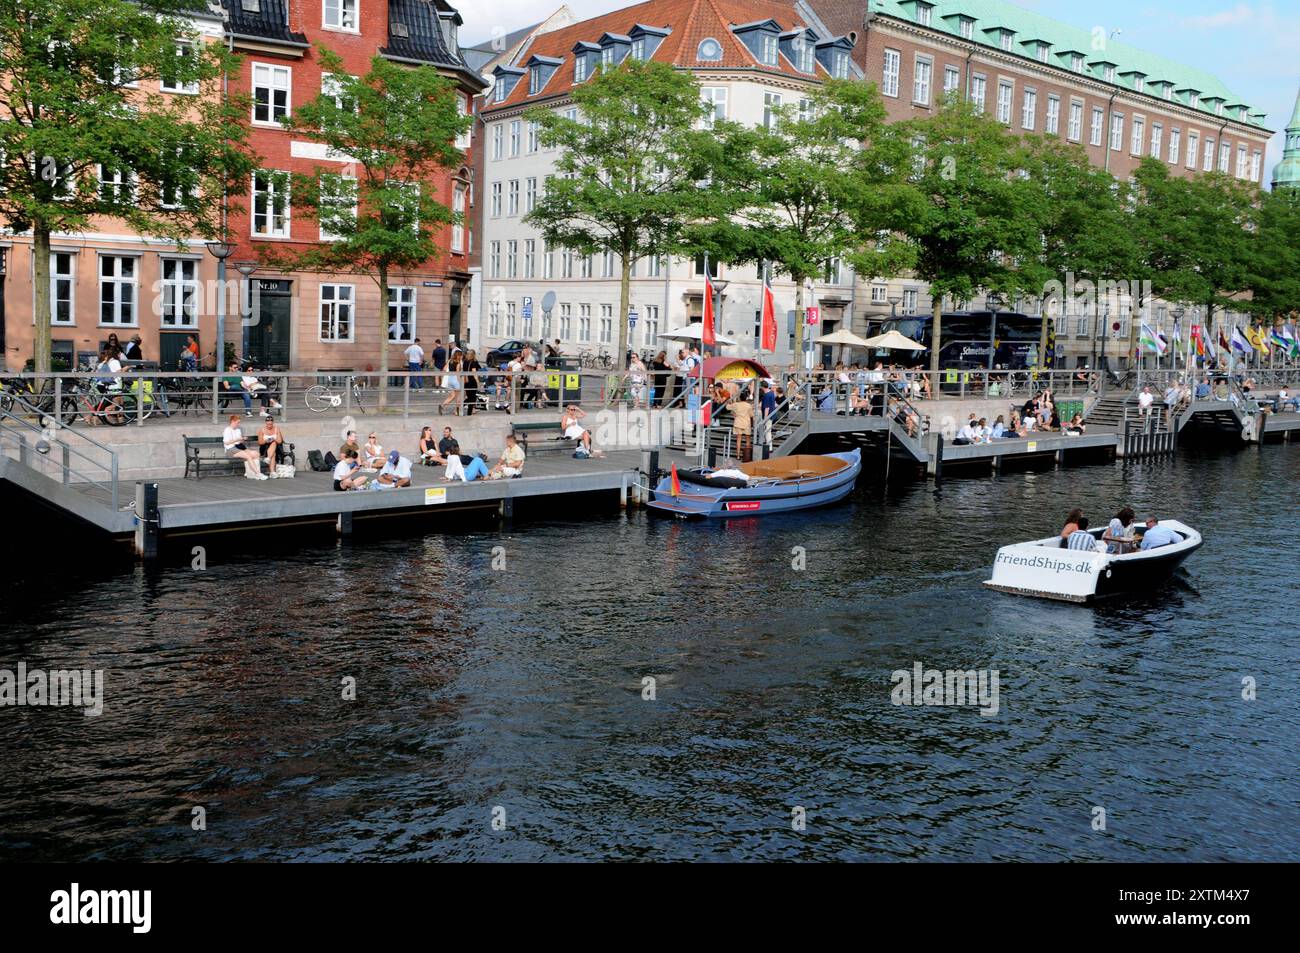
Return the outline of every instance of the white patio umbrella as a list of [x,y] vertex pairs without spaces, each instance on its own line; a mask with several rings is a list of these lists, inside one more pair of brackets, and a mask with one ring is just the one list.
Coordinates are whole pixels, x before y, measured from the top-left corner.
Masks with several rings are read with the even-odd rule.
[[870,342],[846,329],[840,329],[815,339],[817,344],[861,347],[870,347]]
[[[659,335],[660,338],[681,341],[702,341],[702,323],[693,323],[685,327],[670,330]],[[716,344],[721,345],[735,345],[735,341],[720,334],[716,334]]]
[[896,330],[891,330],[885,333],[865,340],[864,345],[873,348],[895,350],[926,350],[925,346],[907,337]]

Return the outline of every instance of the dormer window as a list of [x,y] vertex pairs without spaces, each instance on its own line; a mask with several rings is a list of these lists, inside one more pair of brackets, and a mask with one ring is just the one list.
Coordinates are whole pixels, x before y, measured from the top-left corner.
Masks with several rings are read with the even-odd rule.
[[529,94],[534,95],[541,90],[544,81],[541,68],[537,66],[532,66],[529,71]]
[[323,7],[323,25],[327,28],[345,30],[357,30],[357,6],[358,0],[324,0]]
[[1040,41],[1037,45],[1037,60],[1047,64],[1049,55],[1050,48],[1049,44]]
[[500,103],[505,101],[519,80],[524,74],[524,70],[516,67],[499,66],[493,71],[494,83],[492,98],[494,103]]
[[1163,98],[1166,100],[1172,100],[1173,89],[1171,84],[1165,83],[1163,86]]
[[1084,60],[1083,55],[1078,53],[1072,53],[1070,59],[1071,69],[1077,72],[1083,72]]
[[640,61],[648,61],[653,57],[659,45],[672,30],[664,27],[654,27],[638,24],[628,33],[631,41],[630,49],[628,54],[630,58]]
[[1000,48],[1005,51],[1011,51],[1012,47],[1013,34],[1012,31],[1002,30],[999,39]]
[[918,24],[925,26],[930,26],[933,7],[930,3],[918,2],[916,5],[916,19]]
[[574,70],[574,83],[581,83],[587,79],[587,58],[584,56],[580,56],[575,59]]
[[1196,91],[1190,91],[1188,101],[1189,105],[1194,108],[1199,108],[1199,93]]
[[760,50],[760,60],[764,65],[773,66],[778,65],[778,39],[775,35],[765,34],[761,37]]
[[802,72],[812,74],[815,70],[815,50],[813,45],[806,36],[798,39],[797,54],[797,68]]
[[439,13],[440,25],[445,45],[450,53],[454,55],[458,54],[458,26],[461,20],[458,13]]
[[602,48],[600,57],[602,66],[608,66],[613,65],[617,62],[616,57],[616,50],[611,46],[607,46]]
[[833,63],[832,76],[837,79],[847,79],[849,75],[849,57],[847,53],[842,51],[837,51],[833,57],[832,61]]
[[1113,83],[1115,78],[1115,66],[1108,64],[1102,64],[1102,77],[1104,81]]
[[584,82],[592,75],[595,66],[599,61],[601,49],[596,43],[581,41],[573,46],[574,60],[574,69],[573,80],[575,84]]
[[632,41],[629,54],[630,58],[637,61],[644,61],[646,58],[645,48],[646,48],[644,37],[638,37]]
[[1145,92],[1145,77],[1141,74],[1136,74],[1133,81],[1134,89],[1139,92]]
[[1215,114],[1219,116],[1223,116],[1223,105],[1222,101],[1218,101],[1215,106]]
[[961,37],[969,40],[973,38],[974,20],[971,18],[962,16],[959,21],[959,32]]
[[700,61],[719,61],[722,57],[722,45],[715,39],[710,37],[703,40],[699,43],[697,50],[697,59]]

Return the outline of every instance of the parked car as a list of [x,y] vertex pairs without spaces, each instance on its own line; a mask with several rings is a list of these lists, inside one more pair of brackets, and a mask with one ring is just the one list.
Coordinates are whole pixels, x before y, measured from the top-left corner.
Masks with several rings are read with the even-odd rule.
[[525,346],[529,346],[529,342],[518,340],[510,340],[488,352],[485,363],[490,368],[498,368],[509,363],[519,356]]

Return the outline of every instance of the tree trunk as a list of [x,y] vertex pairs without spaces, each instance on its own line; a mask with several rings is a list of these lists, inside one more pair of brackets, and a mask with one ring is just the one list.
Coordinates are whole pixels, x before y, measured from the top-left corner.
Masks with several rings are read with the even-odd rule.
[[796,370],[803,370],[806,363],[803,356],[803,341],[805,329],[804,286],[804,275],[792,275],[795,285],[795,315],[793,364]]
[[381,412],[386,409],[388,396],[389,348],[390,337],[388,315],[388,269],[386,265],[380,265],[378,269],[379,295],[380,348],[379,361],[379,388],[378,405]]
[[620,296],[619,313],[614,316],[618,329],[618,348],[614,356],[615,366],[620,371],[627,370],[627,353],[630,331],[627,321],[627,316],[630,309],[630,275],[631,265],[629,252],[625,249],[621,253]]
[[50,229],[39,225],[34,228],[32,249],[33,259],[34,303],[35,314],[33,359],[35,372],[48,373],[52,371],[51,342],[50,263]]
[[938,377],[940,360],[941,334],[941,319],[943,296],[932,292],[932,323],[930,368],[934,393],[937,397],[939,390],[939,381]]
[[1047,353],[1049,322],[1045,297],[1040,296],[1039,300],[1041,320],[1039,347],[1039,365],[1045,369],[1052,366],[1049,362]]

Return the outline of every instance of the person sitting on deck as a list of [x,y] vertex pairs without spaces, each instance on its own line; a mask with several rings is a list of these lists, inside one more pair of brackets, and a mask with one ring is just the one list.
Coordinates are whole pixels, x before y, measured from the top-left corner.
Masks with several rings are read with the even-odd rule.
[[1275,407],[1280,412],[1286,411],[1289,406],[1292,411],[1296,411],[1298,408],[1297,398],[1290,393],[1285,385],[1280,387],[1275,399]]
[[1091,533],[1087,532],[1089,521],[1086,516],[1080,516],[1078,520],[1078,528],[1071,533],[1066,539],[1066,549],[1095,552],[1097,548],[1097,541]]
[[447,456],[445,481],[450,482],[458,479],[465,483],[488,477],[489,472],[485,459],[481,454],[474,456],[458,453],[453,453]]
[[283,433],[278,427],[274,418],[268,415],[257,433],[259,449],[259,454],[267,460],[268,468],[267,476],[272,479],[277,478],[276,468],[282,462],[284,437]]
[[1116,555],[1131,551],[1131,546],[1133,542],[1133,529],[1135,518],[1134,510],[1128,506],[1124,506],[1112,519],[1102,537],[1102,541],[1107,544],[1107,552]]
[[355,476],[360,467],[356,451],[350,450],[336,465],[333,474],[333,488],[337,491],[343,491],[359,489],[365,484],[367,476]]
[[1210,398],[1211,394],[1211,386],[1208,378],[1200,380],[1196,385],[1195,390],[1195,396],[1197,400],[1206,400]]
[[430,466],[446,461],[440,458],[431,426],[424,426],[421,431],[418,443],[419,461],[422,465]]
[[241,397],[243,402],[246,416],[252,417],[252,396],[242,387],[242,377],[237,363],[232,362],[228,368],[228,375],[223,377],[219,382],[220,391],[224,394],[231,396],[237,395]]
[[994,439],[1002,439],[1007,433],[1003,415],[998,415],[991,428],[991,432],[990,436]]
[[518,443],[516,438],[512,434],[506,436],[506,446],[496,466],[492,468],[488,475],[490,479],[521,477],[526,455],[523,449]]
[[1180,542],[1182,541],[1182,537],[1168,527],[1160,526],[1157,518],[1149,515],[1145,521],[1146,529],[1142,536],[1140,550],[1147,550]]
[[360,456],[364,465],[369,468],[382,467],[386,455],[376,433],[371,432]]
[[917,414],[901,401],[891,398],[889,406],[889,413],[896,422],[904,426],[908,437],[916,437],[919,424]]
[[1084,515],[1083,511],[1079,508],[1074,508],[1068,514],[1063,528],[1060,533],[1060,536],[1063,540],[1068,539],[1071,534],[1081,528],[1080,521]]
[[392,450],[377,479],[377,485],[397,488],[411,486],[411,461],[401,455],[398,450]]
[[952,442],[955,445],[967,445],[977,442],[975,431],[977,424],[973,415],[957,432]]
[[987,418],[980,418],[978,422],[977,437],[977,442],[984,444],[991,443],[992,435],[992,428],[988,426]]
[[578,441],[580,451],[584,452],[586,456],[602,456],[604,455],[593,450],[591,433],[579,423],[587,415],[575,404],[569,404],[561,418],[561,427],[564,438]]
[[353,430],[348,430],[336,456],[341,460],[347,455],[348,451],[356,451],[356,455],[360,461],[362,458],[362,449],[359,444],[357,438],[357,433]]
[[1150,415],[1154,401],[1154,396],[1149,387],[1144,387],[1138,397],[1138,410],[1141,415],[1145,417]]
[[260,464],[260,456],[258,451],[248,448],[245,442],[240,425],[240,417],[236,413],[229,416],[228,424],[223,433],[223,447],[227,458],[243,460],[245,469],[245,476],[250,479],[259,480],[267,480],[267,476],[261,473]]
[[1081,435],[1085,433],[1086,427],[1080,414],[1076,413],[1071,419],[1067,425],[1063,428],[1065,433],[1075,435]]

